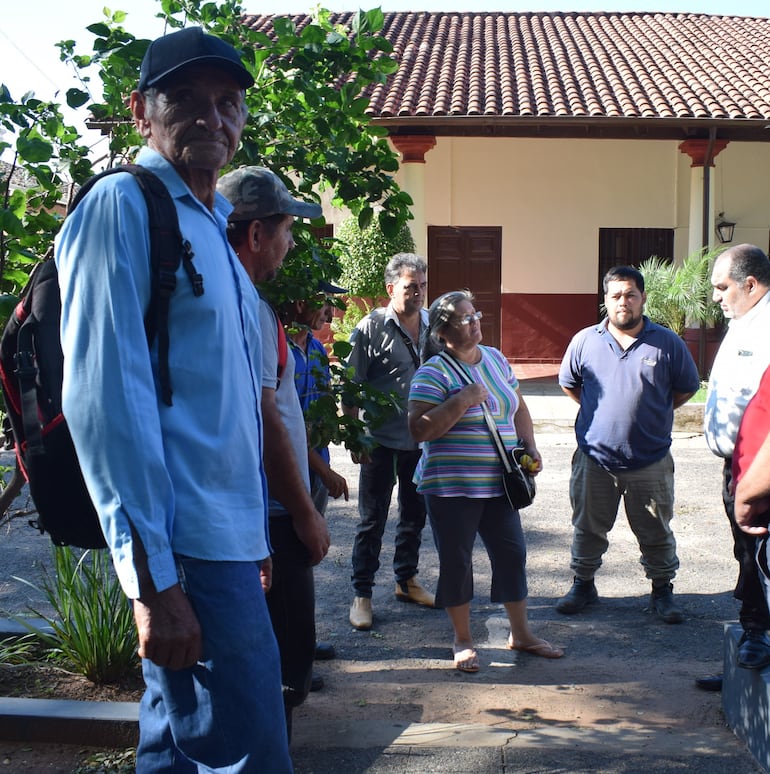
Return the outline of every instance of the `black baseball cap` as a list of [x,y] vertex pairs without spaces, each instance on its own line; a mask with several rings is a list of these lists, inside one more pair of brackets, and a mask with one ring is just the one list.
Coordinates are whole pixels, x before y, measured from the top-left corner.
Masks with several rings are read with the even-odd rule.
[[208,63],[230,73],[243,89],[253,86],[255,80],[244,66],[236,49],[228,43],[213,35],[205,33],[200,27],[188,27],[156,39],[150,43],[141,64],[138,90],[142,91],[157,84],[183,67],[195,63]]
[[334,285],[324,280],[319,280],[317,284],[318,292],[328,295],[343,294],[347,294],[348,290],[344,288]]

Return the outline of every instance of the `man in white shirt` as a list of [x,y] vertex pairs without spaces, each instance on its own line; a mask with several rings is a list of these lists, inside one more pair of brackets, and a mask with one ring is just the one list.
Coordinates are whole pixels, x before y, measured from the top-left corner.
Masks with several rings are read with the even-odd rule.
[[[739,564],[739,574],[734,596],[741,601],[740,620],[744,632],[737,654],[737,665],[750,669],[761,669],[770,664],[770,639],[767,635],[770,618],[755,560],[755,539],[736,526],[732,485],[732,460],[736,436],[745,409],[758,387],[761,378],[770,361],[770,260],[760,248],[749,244],[741,244],[730,248],[719,255],[712,270],[713,300],[720,305],[726,318],[730,320],[727,333],[719,349],[710,375],[705,414],[705,434],[710,450],[724,459],[723,476],[723,501],[733,534],[735,557]],[[712,678],[698,678],[699,687],[718,690],[722,681],[716,676]]]

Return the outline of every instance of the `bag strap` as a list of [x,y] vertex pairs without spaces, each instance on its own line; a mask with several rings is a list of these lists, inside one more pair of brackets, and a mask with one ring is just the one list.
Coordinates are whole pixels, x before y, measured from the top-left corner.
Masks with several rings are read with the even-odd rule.
[[273,313],[275,318],[277,331],[277,376],[276,391],[280,385],[281,380],[288,358],[288,342],[286,333],[280,318],[275,310],[271,307]]
[[[498,456],[506,473],[510,473],[512,469],[509,455],[507,453],[496,423],[485,401],[480,402],[481,409]],[[461,366],[457,360],[445,351],[438,354],[444,361],[458,376],[465,384],[471,385],[475,383],[470,377],[465,368]]]
[[34,358],[33,329],[33,318],[29,317],[19,328],[17,335],[17,354],[15,360],[16,367],[15,371],[19,386],[20,412],[27,448],[27,454],[32,455],[42,454],[44,450],[42,439],[41,425],[38,419],[37,387],[36,383],[38,371]]
[[147,342],[149,348],[157,335],[158,340],[159,376],[161,399],[168,406],[172,406],[172,391],[168,358],[169,352],[169,335],[168,326],[170,299],[176,288],[176,272],[181,262],[192,285],[194,296],[198,297],[204,294],[203,276],[195,270],[192,260],[194,256],[189,241],[184,239],[179,228],[177,212],[173,200],[164,183],[150,169],[134,164],[127,164],[105,170],[93,176],[80,188],[71,205],[70,212],[76,207],[96,182],[109,175],[124,171],[133,175],[144,197],[148,213],[150,244],[151,298],[144,320]]
[[398,323],[394,320],[393,323],[403,340],[406,347],[410,354],[416,369],[420,367],[420,361],[419,356],[415,349],[413,341],[409,335],[402,329]]

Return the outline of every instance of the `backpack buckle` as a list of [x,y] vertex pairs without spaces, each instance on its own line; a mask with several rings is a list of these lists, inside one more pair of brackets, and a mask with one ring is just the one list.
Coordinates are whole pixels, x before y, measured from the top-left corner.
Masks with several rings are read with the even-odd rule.
[[15,373],[20,379],[32,377],[34,378],[37,374],[37,368],[35,364],[35,360],[34,353],[30,351],[19,351],[14,355]]

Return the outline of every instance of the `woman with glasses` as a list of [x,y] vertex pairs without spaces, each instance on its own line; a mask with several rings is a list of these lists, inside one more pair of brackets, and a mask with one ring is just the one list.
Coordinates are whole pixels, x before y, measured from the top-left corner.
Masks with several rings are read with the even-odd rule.
[[422,456],[415,474],[418,491],[424,494],[440,562],[436,606],[445,608],[454,630],[454,667],[463,672],[477,672],[480,667],[470,628],[470,603],[473,597],[472,551],[477,533],[482,538],[492,566],[491,601],[503,603],[512,629],[506,647],[546,658],[560,658],[564,652],[537,636],[530,630],[527,617],[526,544],[518,511],[511,508],[502,487],[502,468],[480,405],[486,402],[507,449],[522,444],[533,461],[533,472],[538,473],[543,464],[535,443],[532,420],[508,361],[499,350],[481,345],[480,313],[474,309],[472,293],[464,290],[446,293],[434,301],[429,310],[429,325],[423,347],[422,364],[412,380],[409,398],[409,429],[414,439],[422,444]]

